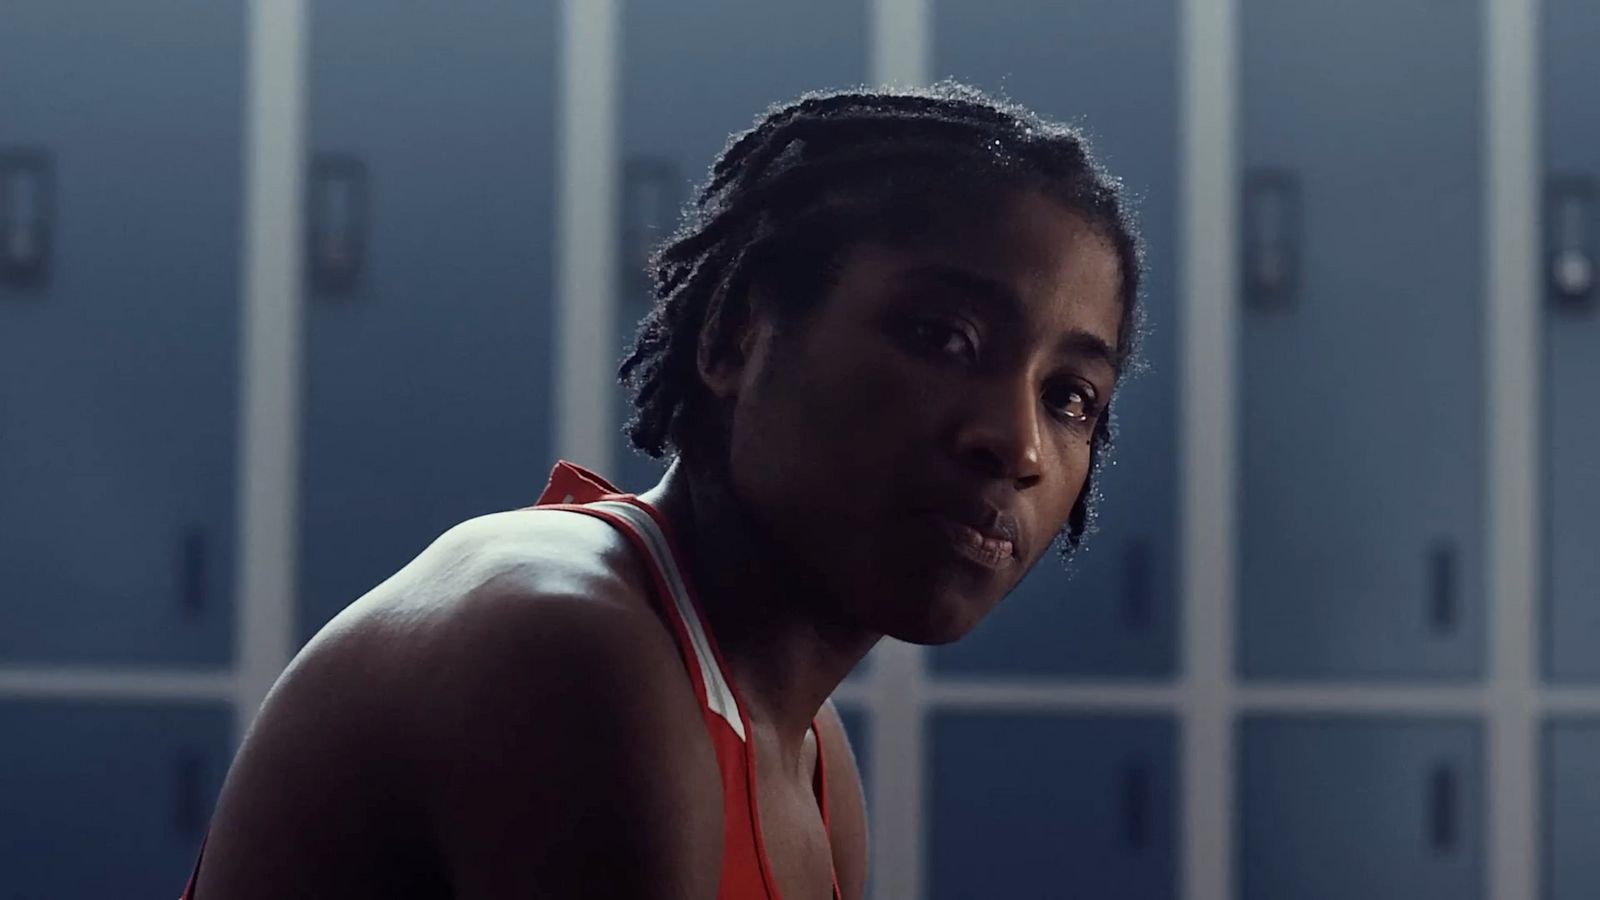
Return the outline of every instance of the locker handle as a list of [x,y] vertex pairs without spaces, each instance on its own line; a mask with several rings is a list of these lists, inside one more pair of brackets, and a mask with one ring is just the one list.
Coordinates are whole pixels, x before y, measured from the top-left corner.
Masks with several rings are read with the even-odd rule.
[[674,160],[663,156],[639,156],[623,162],[620,261],[626,295],[648,303],[653,302],[652,279],[649,269],[650,257],[654,247],[673,233],[676,228],[685,189],[682,170]]
[[1141,851],[1149,848],[1151,840],[1152,793],[1148,767],[1140,761],[1130,761],[1124,765],[1121,780],[1122,831],[1125,845],[1132,851]]
[[1546,227],[1548,264],[1547,277],[1551,304],[1568,311],[1592,311],[1596,304],[1596,233],[1600,193],[1593,178],[1581,175],[1560,175],[1551,177],[1547,189]]
[[192,619],[200,617],[207,605],[209,573],[209,548],[206,530],[200,526],[192,526],[183,533],[178,556],[180,609],[185,616]]
[[1298,175],[1285,169],[1272,167],[1256,167],[1247,171],[1244,178],[1243,219],[1245,231],[1242,247],[1244,256],[1243,269],[1247,305],[1258,310],[1286,310],[1294,306],[1300,282],[1302,195]]
[[1454,767],[1448,763],[1439,763],[1429,777],[1429,817],[1428,828],[1431,845],[1437,854],[1447,854],[1456,850],[1459,840],[1459,791],[1457,774]]
[[1123,565],[1123,592],[1122,613],[1125,627],[1131,631],[1143,631],[1150,624],[1152,599],[1151,578],[1151,555],[1148,541],[1142,538],[1133,538],[1125,548]]
[[173,823],[178,834],[189,839],[198,839],[203,828],[206,813],[203,785],[203,761],[199,755],[190,751],[179,752],[174,762],[173,777]]
[[26,289],[39,287],[48,282],[55,230],[54,164],[51,156],[42,150],[17,148],[0,152],[0,285]]
[[1428,555],[1429,587],[1429,617],[1434,633],[1447,634],[1454,631],[1458,623],[1458,563],[1456,549],[1453,541],[1443,537],[1435,542]]
[[315,293],[325,297],[350,296],[358,291],[366,268],[370,227],[370,202],[367,165],[361,160],[348,154],[321,153],[314,156],[309,169],[307,207],[306,263],[309,285]]

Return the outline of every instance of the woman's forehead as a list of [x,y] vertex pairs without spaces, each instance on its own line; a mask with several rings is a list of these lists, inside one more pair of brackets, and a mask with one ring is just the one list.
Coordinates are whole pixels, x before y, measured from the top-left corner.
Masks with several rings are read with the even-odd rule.
[[1061,204],[1042,199],[1036,203],[1017,203],[1007,215],[978,217],[929,231],[917,239],[888,243],[867,241],[849,248],[838,265],[839,287],[853,293],[868,291],[878,295],[917,293],[970,299],[1037,315],[1068,312],[1093,313],[1097,307],[1110,318],[1112,337],[1121,318],[1121,262],[1113,244],[1087,220]]

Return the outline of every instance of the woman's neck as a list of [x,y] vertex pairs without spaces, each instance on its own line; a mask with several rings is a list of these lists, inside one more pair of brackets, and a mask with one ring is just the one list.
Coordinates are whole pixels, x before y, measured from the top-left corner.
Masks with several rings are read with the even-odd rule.
[[711,478],[693,476],[681,460],[674,463],[658,485],[640,496],[664,515],[683,554],[702,609],[755,728],[775,732],[781,751],[798,754],[811,720],[840,683],[881,636],[847,624],[836,611],[850,608],[821,588],[813,574],[770,542],[732,494]]

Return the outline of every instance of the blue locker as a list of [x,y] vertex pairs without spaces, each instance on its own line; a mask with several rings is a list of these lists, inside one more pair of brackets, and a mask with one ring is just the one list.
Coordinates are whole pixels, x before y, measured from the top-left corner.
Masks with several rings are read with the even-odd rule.
[[1545,852],[1544,856],[1543,893],[1545,900],[1587,900],[1600,895],[1600,855],[1596,854],[1595,822],[1600,821],[1600,722],[1571,720],[1547,723],[1544,732],[1544,763],[1543,804]]
[[1594,100],[1600,80],[1600,60],[1594,49],[1600,42],[1600,7],[1589,0],[1545,0],[1542,6],[1543,141],[1546,178],[1544,344],[1545,533],[1546,565],[1544,623],[1546,673],[1555,680],[1600,680],[1600,532],[1600,406],[1595,403],[1595,387],[1600,384],[1600,240],[1600,120],[1594,115]]
[[161,4],[65,3],[55,0],[9,0],[0,7],[0,585],[0,664],[146,663],[223,664],[231,657],[237,374],[244,4],[238,0],[175,0]]
[[1148,243],[1149,264],[1143,299],[1150,328],[1143,349],[1150,370],[1125,381],[1113,404],[1119,439],[1114,464],[1102,474],[1101,526],[1069,568],[1051,551],[971,637],[934,651],[933,668],[947,674],[1133,677],[1168,677],[1176,670],[1177,524],[1176,306],[1178,169],[1178,9],[1174,0],[997,0],[938,0],[933,5],[933,60],[936,73],[1005,94],[1045,115],[1084,127],[1100,160],[1125,181]]
[[341,0],[311,4],[304,408],[300,568],[303,637],[405,563],[450,525],[475,515],[530,504],[542,489],[551,464],[553,184],[555,132],[556,3],[477,0],[444,6],[419,0]]
[[931,758],[926,883],[930,898],[1113,898],[1135,900],[1178,897],[1176,723],[1162,717],[1056,715],[985,712],[941,712],[930,721]]
[[54,900],[99,900],[110,897],[177,897],[189,876],[230,760],[231,711],[222,705],[171,705],[12,700],[0,704],[0,801],[0,896],[20,898],[50,897]]
[[871,750],[870,713],[865,707],[839,702],[837,708],[853,752],[860,776],[867,810],[867,820],[869,833],[866,896],[873,897],[873,868],[871,861],[873,842],[870,837],[875,819],[872,806],[872,790],[870,776]]
[[[645,269],[649,250],[674,232],[681,205],[690,200],[731,133],[746,130],[771,104],[790,101],[805,91],[854,85],[867,80],[866,0],[816,0],[802,4],[770,0],[688,0],[671,3],[628,1],[621,5],[622,56],[621,89],[621,224],[617,364],[631,351],[637,326],[654,301]],[[643,491],[658,482],[665,465],[633,449],[622,429],[633,410],[629,392],[619,389],[612,481],[627,491]]]
[[1483,52],[1481,3],[1381,0],[1334,4],[1312,0],[1247,0],[1241,6],[1241,47],[1240,470],[1240,667],[1248,677],[1471,679],[1481,671],[1484,624],[1483,251]]
[[1252,717],[1242,722],[1239,752],[1237,873],[1242,900],[1469,900],[1483,896],[1483,752],[1477,723],[1452,720],[1418,722],[1347,719]]
[[863,707],[852,704],[840,703],[837,708],[853,751],[864,787],[870,800],[870,790],[867,785],[871,748],[870,750],[869,712]]

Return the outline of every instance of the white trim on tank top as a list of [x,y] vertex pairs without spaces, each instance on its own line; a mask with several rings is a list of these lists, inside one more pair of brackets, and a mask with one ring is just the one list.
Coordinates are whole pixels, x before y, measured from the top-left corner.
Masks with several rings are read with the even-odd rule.
[[619,501],[596,501],[585,505],[622,517],[643,538],[655,565],[662,574],[675,609],[683,622],[699,667],[706,694],[708,707],[727,722],[742,742],[747,738],[737,703],[712,651],[707,632],[692,601],[665,534],[650,514],[630,503]]

